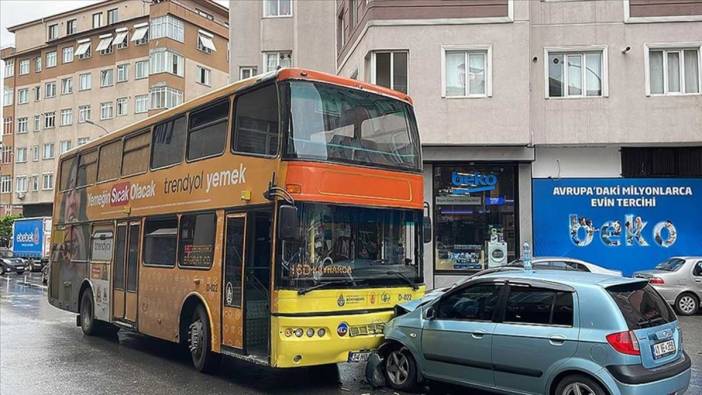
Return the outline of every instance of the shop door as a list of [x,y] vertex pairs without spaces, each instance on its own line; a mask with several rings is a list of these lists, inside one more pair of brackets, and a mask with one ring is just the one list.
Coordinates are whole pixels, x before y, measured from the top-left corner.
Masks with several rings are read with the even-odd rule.
[[245,213],[227,215],[226,219],[224,239],[224,249],[225,247],[223,278],[224,290],[223,294],[222,335],[222,345],[236,348],[243,351],[243,330],[244,326],[243,311],[243,277],[245,262],[246,237],[247,223]]
[[137,315],[138,253],[139,255],[140,229],[140,222],[132,222],[131,224],[123,223],[118,224],[115,245],[115,249],[113,271],[113,315],[114,319],[136,323]]

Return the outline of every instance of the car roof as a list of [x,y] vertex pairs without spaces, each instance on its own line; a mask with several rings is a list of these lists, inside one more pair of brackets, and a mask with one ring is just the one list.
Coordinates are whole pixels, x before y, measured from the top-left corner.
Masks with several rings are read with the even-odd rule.
[[522,271],[509,271],[490,273],[480,277],[481,278],[509,279],[531,281],[541,281],[557,283],[573,287],[597,285],[603,287],[607,287],[615,285],[634,283],[647,281],[645,279],[620,277],[588,272],[547,270],[539,271],[530,271],[524,270]]

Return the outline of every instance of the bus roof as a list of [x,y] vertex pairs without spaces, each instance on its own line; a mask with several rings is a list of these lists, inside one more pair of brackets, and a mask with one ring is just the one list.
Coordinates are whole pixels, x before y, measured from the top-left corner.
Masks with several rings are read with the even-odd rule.
[[318,71],[300,68],[283,68],[275,71],[254,76],[247,79],[235,82],[214,90],[177,106],[128,125],[104,135],[83,145],[74,148],[60,155],[60,160],[73,156],[80,152],[91,151],[106,142],[118,139],[144,129],[150,126],[206,104],[214,100],[234,94],[238,91],[258,85],[273,80],[281,81],[288,80],[302,80],[323,82],[355,89],[359,89],[394,98],[412,104],[412,100],[407,94],[368,83]]

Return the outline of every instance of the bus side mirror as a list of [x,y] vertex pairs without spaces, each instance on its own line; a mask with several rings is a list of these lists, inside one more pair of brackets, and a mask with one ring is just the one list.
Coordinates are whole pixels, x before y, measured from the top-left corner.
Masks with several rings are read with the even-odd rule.
[[428,216],[424,216],[422,225],[423,231],[423,242],[426,243],[430,243],[432,240],[432,227],[431,218]]
[[278,237],[282,240],[290,241],[299,239],[299,226],[298,211],[297,207],[290,205],[282,205],[279,207],[278,226]]

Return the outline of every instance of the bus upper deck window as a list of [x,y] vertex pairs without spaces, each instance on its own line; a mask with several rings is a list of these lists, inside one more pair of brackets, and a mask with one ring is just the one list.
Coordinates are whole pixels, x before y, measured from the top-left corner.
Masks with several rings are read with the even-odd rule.
[[77,168],[77,158],[75,157],[74,157],[63,160],[61,163],[61,167],[60,190],[64,191],[75,187],[75,183]]
[[188,150],[187,155],[188,160],[193,160],[201,158],[220,154],[224,151],[224,147],[226,139],[228,114],[229,114],[229,101],[225,100],[200,110],[190,112],[189,123]]
[[265,155],[276,155],[278,151],[278,136],[279,132],[278,117],[278,102],[276,86],[272,84],[256,90],[244,93],[235,99],[235,117],[232,149],[237,152]]
[[153,132],[151,166],[152,169],[163,167],[174,164],[180,163],[184,157],[186,134],[186,120],[184,115],[179,117],[162,123],[155,126]]

